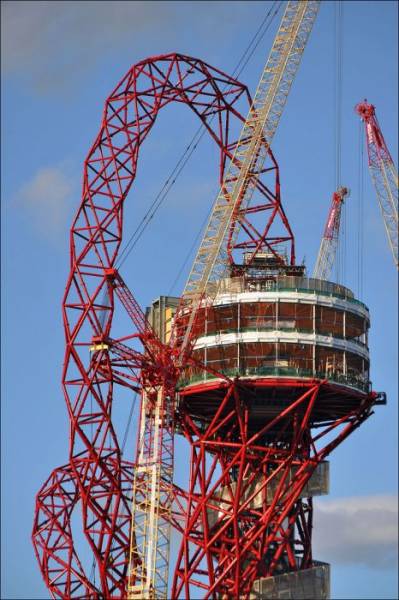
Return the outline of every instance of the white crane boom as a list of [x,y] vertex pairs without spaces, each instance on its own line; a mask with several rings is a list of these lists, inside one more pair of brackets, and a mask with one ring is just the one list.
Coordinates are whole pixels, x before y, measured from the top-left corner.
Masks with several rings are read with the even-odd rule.
[[[183,300],[191,304],[191,312],[180,354],[181,358],[188,341],[197,309],[209,280],[217,280],[226,266],[227,234],[234,210],[249,203],[285,105],[286,100],[320,4],[320,0],[293,0],[288,2],[276,37],[252,104],[223,183],[183,294]],[[138,459],[135,473],[129,579],[127,593],[129,600],[164,598],[167,590],[169,539],[168,518],[169,504],[167,491],[163,492],[162,482],[166,479],[169,485],[173,474],[173,414],[172,399],[166,394],[166,387],[160,385],[158,389],[151,389],[152,409],[148,410],[147,390],[144,390],[138,445]],[[168,510],[163,509],[164,502]],[[166,500],[161,497],[166,493]]]
[[[281,117],[288,95],[319,8],[320,0],[293,0],[288,2],[278,31],[257,88],[255,95],[221,188],[216,200],[203,237],[183,292],[183,302],[191,308],[190,317],[181,346],[180,355],[182,361],[191,337],[191,332],[197,311],[209,282],[221,280],[226,272],[228,262],[227,258],[229,230],[234,215],[239,208],[245,208],[249,204]],[[233,234],[234,240],[240,231],[237,221]],[[235,240],[230,241],[231,248]]]

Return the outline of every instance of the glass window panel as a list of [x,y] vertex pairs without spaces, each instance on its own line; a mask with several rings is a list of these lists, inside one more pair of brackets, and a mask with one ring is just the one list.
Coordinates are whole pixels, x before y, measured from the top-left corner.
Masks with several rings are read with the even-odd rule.
[[245,303],[241,304],[240,320],[241,328],[246,329],[244,328],[250,329],[275,328],[276,312],[276,307],[275,303],[263,303]]
[[343,337],[343,311],[327,307],[316,305],[316,333],[338,337]]
[[336,349],[332,348],[328,348],[320,346],[316,346],[316,371],[327,376],[337,374],[343,374],[344,370],[344,356],[343,351]]
[[361,339],[362,335],[366,332],[366,322],[364,318],[359,316],[352,313],[346,312],[346,339]]

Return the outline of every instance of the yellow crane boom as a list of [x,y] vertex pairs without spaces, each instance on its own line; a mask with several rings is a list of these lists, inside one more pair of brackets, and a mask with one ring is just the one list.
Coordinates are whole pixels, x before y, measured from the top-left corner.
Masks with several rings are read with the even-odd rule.
[[[226,252],[228,232],[234,210],[249,203],[275,133],[319,7],[320,0],[297,0],[288,2],[279,28],[238,143],[215,204],[182,297],[190,306],[190,320],[186,329],[180,355],[182,357],[190,335],[196,311],[209,281],[218,280],[226,267]],[[171,400],[166,396],[163,384],[156,389],[151,390],[152,402],[151,410],[147,405],[146,389],[143,397],[139,438],[139,450],[134,481],[128,598],[137,600],[143,598],[166,598],[169,539],[168,516],[162,508],[162,461],[163,431],[166,427],[166,436],[172,449],[173,430]],[[173,466],[173,456],[168,455],[167,465],[163,469],[169,476]],[[236,227],[234,235],[239,234]]]
[[[191,307],[190,318],[181,349],[182,357],[188,343],[197,308],[210,281],[222,280],[227,264],[226,258],[228,233],[234,212],[239,205],[243,207],[248,206],[279,123],[288,95],[319,8],[320,0],[294,0],[288,2],[278,31],[257,88],[255,95],[221,188],[216,200],[203,237],[183,292],[183,298]],[[234,230],[234,237],[238,235],[240,227],[236,226]]]
[[285,11],[238,142],[222,187],[217,198],[204,235],[183,293],[184,298],[192,298],[204,290],[209,280],[218,278],[225,268],[224,243],[233,212],[238,202],[249,203],[256,181],[252,175],[260,172],[278,125],[281,116],[319,7],[320,1],[313,0],[307,1],[298,0],[288,2]]

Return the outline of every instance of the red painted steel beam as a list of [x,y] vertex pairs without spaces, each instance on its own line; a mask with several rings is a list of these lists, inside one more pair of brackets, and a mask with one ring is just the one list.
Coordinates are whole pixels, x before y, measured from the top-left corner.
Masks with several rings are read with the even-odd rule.
[[[288,571],[309,568],[312,564],[311,532],[312,528],[312,500],[301,496],[302,491],[319,464],[326,459],[329,453],[349,435],[369,416],[377,395],[373,393],[362,396],[355,409],[349,410],[313,434],[312,423],[324,382],[306,382],[265,379],[261,382],[266,403],[272,397],[275,387],[298,390],[297,400],[278,410],[276,416],[253,431],[254,425],[251,421],[251,384],[238,379],[225,386],[225,394],[211,420],[192,419],[189,407],[190,386],[185,390],[180,403],[180,427],[191,446],[190,486],[187,492],[179,490],[175,493],[179,499],[181,516],[186,515],[174,577],[172,598],[248,598],[256,579]],[[181,518],[177,530],[182,531]]]
[[[63,319],[66,345],[62,381],[64,396],[70,420],[70,440],[68,465],[55,470],[37,495],[32,538],[42,574],[50,593],[56,598],[124,598],[128,561],[131,491],[124,488],[133,465],[122,462],[120,444],[112,419],[112,407],[120,387],[127,386],[136,391],[142,378],[155,377],[161,358],[166,369],[170,360],[154,342],[140,308],[115,268],[122,240],[124,203],[136,176],[140,147],[150,131],[160,110],[172,101],[187,105],[198,117],[220,149],[219,181],[222,185],[226,163],[231,157],[236,141],[232,138],[229,125],[234,120],[244,122],[244,116],[239,112],[238,103],[243,98],[245,112],[251,102],[246,86],[200,60],[175,53],[142,60],[130,69],[106,100],[100,129],[84,163],[82,199],[71,228],[70,241],[70,271],[63,300]],[[112,352],[112,326],[115,302],[121,302],[132,319],[132,328],[124,338],[139,337],[143,343],[145,360],[132,354],[121,356],[116,341]],[[90,573],[85,572],[78,558],[70,526],[72,510],[79,511],[81,518],[81,532],[93,555],[97,580],[94,586]],[[142,360],[140,375],[128,371],[140,366]],[[63,481],[67,481],[72,492],[64,491]],[[152,364],[148,367],[148,355]]]

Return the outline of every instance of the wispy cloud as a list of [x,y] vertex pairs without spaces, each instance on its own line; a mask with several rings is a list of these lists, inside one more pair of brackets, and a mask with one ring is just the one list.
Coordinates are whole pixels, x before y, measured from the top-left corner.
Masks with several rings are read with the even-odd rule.
[[[197,40],[207,40],[207,50],[220,48],[219,27],[223,21],[225,45],[242,20],[242,13],[249,10],[247,2],[236,2],[237,6],[227,12],[225,2],[189,2],[117,1],[109,2],[84,0],[79,2],[61,1],[2,1],[2,70],[4,75],[15,74],[21,76],[38,91],[45,92],[73,83],[73,79],[100,62],[112,51],[124,48],[134,57],[136,52],[156,54],[162,52],[185,51],[175,45],[188,44],[194,48]],[[190,35],[185,31],[190,23]]]
[[325,560],[334,564],[357,564],[376,569],[388,569],[396,566],[398,558],[398,497],[393,495],[356,497],[325,500],[315,499],[314,555],[316,559]]
[[31,179],[23,184],[15,196],[15,205],[31,223],[39,234],[51,241],[56,241],[59,235],[65,233],[67,220],[71,213],[71,202],[73,190],[73,186],[70,179],[62,166],[50,166],[39,169]]

